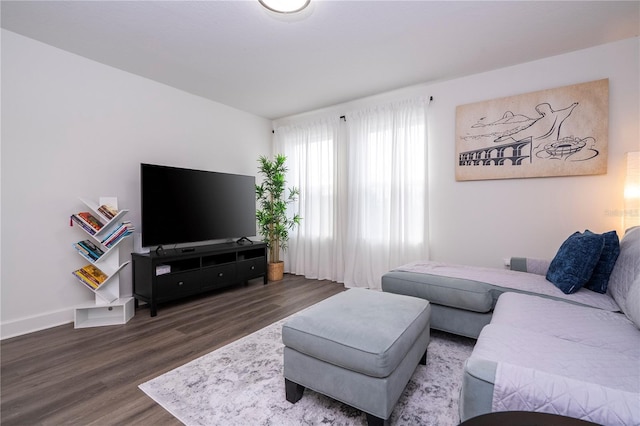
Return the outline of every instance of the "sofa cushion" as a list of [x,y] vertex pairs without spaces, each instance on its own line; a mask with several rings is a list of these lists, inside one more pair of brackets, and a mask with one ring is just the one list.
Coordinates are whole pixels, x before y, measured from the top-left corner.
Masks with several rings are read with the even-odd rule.
[[547,280],[551,282],[565,294],[570,294],[574,293],[584,286],[589,280],[600,258],[604,245],[604,236],[588,232],[582,233],[576,232],[564,241],[550,265],[546,276]]
[[392,271],[383,275],[382,280],[382,291],[426,299],[431,303],[482,313],[491,312],[494,302],[491,292],[491,285],[484,282],[480,279],[476,280],[460,277],[401,271]]
[[[637,297],[634,299],[628,296],[633,286],[640,285],[638,278],[640,275],[640,227],[634,227],[627,230],[624,236],[620,242],[620,253],[617,260],[609,280],[607,293],[614,299],[624,313],[629,317],[629,312],[637,312],[638,308],[636,304],[640,303]],[[631,319],[638,325],[638,321],[637,316],[632,313]]]
[[[382,287],[383,291],[423,298],[433,303],[478,312],[491,312],[500,294],[506,291],[514,291],[558,299],[611,311],[620,311],[620,308],[610,294],[601,294],[583,288],[572,294],[566,294],[556,287],[550,284],[544,275],[514,271],[503,269],[454,264],[431,261],[414,261],[387,273],[382,278]],[[442,279],[434,280],[436,276]],[[478,310],[481,306],[485,310]]]
[[637,403],[640,392],[640,371],[637,357],[617,352],[614,348],[596,347],[502,324],[488,324],[481,332],[470,359],[465,366],[465,375],[475,374],[467,369],[475,364],[472,359],[485,360],[482,366],[485,371],[489,370],[488,361],[496,364],[493,393],[493,404],[488,411],[519,410],[551,412],[594,422],[598,424],[640,424],[640,407]]
[[[584,287],[593,291],[605,294],[610,276],[620,252],[619,240],[616,231],[611,231],[601,235],[604,237],[604,246],[598,262],[589,280]],[[585,233],[591,232],[587,230]]]
[[632,322],[622,312],[612,312],[603,310],[530,295],[514,293],[505,293],[500,296],[495,307],[491,323],[495,325],[505,325],[524,330],[540,333],[589,346],[610,349],[640,359],[640,332]]

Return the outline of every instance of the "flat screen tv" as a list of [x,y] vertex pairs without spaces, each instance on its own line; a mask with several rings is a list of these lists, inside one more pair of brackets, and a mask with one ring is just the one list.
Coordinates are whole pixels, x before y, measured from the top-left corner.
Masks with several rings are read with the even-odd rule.
[[142,245],[146,247],[186,243],[193,243],[234,238],[251,237],[256,235],[256,210],[255,177],[142,163],[140,172],[141,186],[141,221]]

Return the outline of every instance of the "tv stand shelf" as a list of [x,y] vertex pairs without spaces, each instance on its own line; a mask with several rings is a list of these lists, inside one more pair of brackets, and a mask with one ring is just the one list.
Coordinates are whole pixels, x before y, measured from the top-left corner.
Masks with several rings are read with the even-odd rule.
[[251,244],[226,243],[189,248],[189,250],[180,249],[164,250],[160,253],[152,252],[143,254],[139,253],[132,253],[133,267],[133,292],[136,308],[140,300],[150,305],[150,316],[156,316],[158,304],[248,281],[262,276],[264,284],[268,284],[267,275],[267,248],[265,243],[255,242]]

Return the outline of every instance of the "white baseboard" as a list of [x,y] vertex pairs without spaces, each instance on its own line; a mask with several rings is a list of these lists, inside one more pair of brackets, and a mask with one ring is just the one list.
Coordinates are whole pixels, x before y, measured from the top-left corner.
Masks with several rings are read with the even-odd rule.
[[30,333],[74,322],[74,309],[65,309],[58,311],[6,322],[0,323],[0,340],[6,339]]

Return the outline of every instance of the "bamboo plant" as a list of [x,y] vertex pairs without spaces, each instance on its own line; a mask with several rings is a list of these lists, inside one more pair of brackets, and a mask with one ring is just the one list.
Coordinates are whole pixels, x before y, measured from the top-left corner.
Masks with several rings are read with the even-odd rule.
[[289,231],[300,224],[301,216],[297,213],[291,217],[287,217],[287,206],[295,201],[299,195],[298,187],[290,187],[286,195],[286,157],[280,153],[272,160],[264,156],[259,156],[259,172],[263,177],[263,182],[256,186],[256,195],[259,206],[256,212],[256,216],[261,235],[269,250],[269,264],[280,263],[280,251],[286,250],[289,237]]

